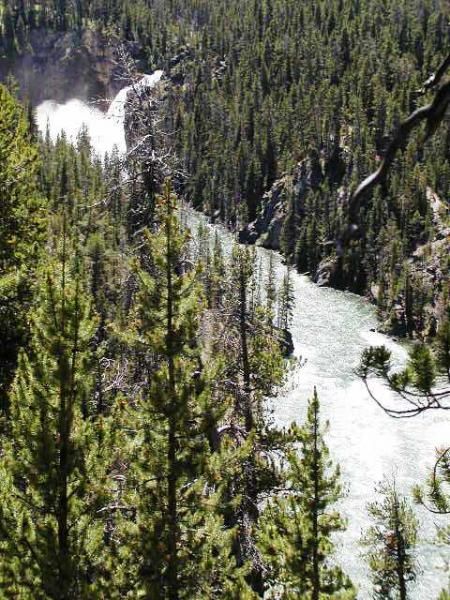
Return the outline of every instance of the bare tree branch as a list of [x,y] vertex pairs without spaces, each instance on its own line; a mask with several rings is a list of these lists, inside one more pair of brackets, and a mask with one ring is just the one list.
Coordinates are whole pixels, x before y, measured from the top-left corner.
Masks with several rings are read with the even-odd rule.
[[362,377],[364,383],[367,391],[372,400],[390,417],[400,419],[415,417],[426,411],[433,410],[450,410],[450,405],[444,404],[450,397],[449,393],[441,399],[431,393],[421,399],[407,391],[402,393],[388,385],[389,389],[397,393],[400,399],[404,400],[406,404],[411,406],[409,408],[401,407],[397,408],[389,407],[382,403],[374,393],[371,388],[367,377]]
[[[354,237],[358,228],[354,225],[358,222],[360,208],[365,196],[376,186],[384,182],[398,151],[405,147],[412,132],[416,128],[422,123],[427,124],[423,142],[432,137],[443,120],[450,102],[450,80],[437,90],[433,99],[430,103],[417,109],[401,123],[396,133],[390,143],[380,167],[366,178],[357,188],[350,199],[349,207],[350,225],[349,230],[344,233],[342,243]],[[450,53],[435,72],[425,83],[422,92],[429,91],[438,85],[450,67]]]
[[442,78],[450,66],[450,53],[444,60],[438,68],[436,73],[432,74],[429,78],[425,83],[422,91],[423,93],[433,88],[440,83]]
[[426,130],[423,142],[430,138],[435,132],[445,116],[446,110],[450,102],[450,80],[438,90],[432,102],[416,110],[404,121],[400,125],[396,134],[389,145],[384,158],[378,170],[367,177],[357,188],[350,201],[350,214],[352,222],[355,218],[359,210],[364,196],[377,185],[384,181],[398,150],[405,147],[411,133],[421,122],[426,122]]

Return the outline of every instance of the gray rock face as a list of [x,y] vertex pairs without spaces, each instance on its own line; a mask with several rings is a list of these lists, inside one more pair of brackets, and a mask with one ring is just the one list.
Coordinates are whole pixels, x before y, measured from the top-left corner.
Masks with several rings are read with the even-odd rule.
[[248,225],[239,235],[239,239],[248,243],[255,243],[264,247],[277,250],[279,246],[280,235],[286,212],[286,208],[284,196],[285,189],[288,184],[287,176],[275,182],[270,190],[264,194],[262,201],[263,208],[260,214],[256,220]]
[[314,281],[318,286],[325,287],[334,287],[336,284],[335,280],[337,269],[338,263],[336,258],[328,258],[321,261],[314,275]]
[[265,193],[262,199],[260,213],[256,219],[239,232],[239,240],[244,243],[256,244],[269,249],[280,250],[281,233],[287,212],[287,204],[288,192],[293,195],[297,214],[301,215],[306,194],[311,190],[317,189],[323,181],[324,177],[321,165],[317,153],[312,152],[307,158],[298,163],[293,173],[282,177],[275,182],[269,191]]
[[262,246],[262,247],[275,250],[279,250],[280,246],[280,241],[282,228],[284,221],[285,216],[284,212],[280,211],[274,218],[270,223],[266,231],[262,233],[262,234],[256,242],[256,245]]
[[[19,88],[34,105],[49,99],[61,102],[74,98],[85,100],[113,98],[122,87],[128,83],[124,72],[117,58],[117,44],[96,31],[86,30],[81,35],[75,32],[64,33],[41,30],[32,30],[30,38],[30,50],[13,58],[0,58],[0,80],[5,80],[10,73],[18,80]],[[142,51],[136,43],[127,43],[126,51],[137,60]]]
[[288,357],[292,356],[293,352],[294,352],[295,348],[292,335],[290,331],[286,329],[278,329],[277,333],[281,351],[284,357]]

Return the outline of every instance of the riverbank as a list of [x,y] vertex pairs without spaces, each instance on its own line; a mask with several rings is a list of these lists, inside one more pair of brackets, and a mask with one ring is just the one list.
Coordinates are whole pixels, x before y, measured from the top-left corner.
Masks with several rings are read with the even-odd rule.
[[[369,525],[366,505],[373,500],[375,486],[386,476],[396,475],[398,490],[409,496],[414,485],[422,483],[434,461],[435,446],[445,445],[448,435],[448,423],[437,414],[426,413],[415,419],[399,420],[390,418],[373,402],[355,371],[364,349],[372,345],[384,345],[391,351],[396,366],[404,365],[407,355],[405,347],[375,330],[378,322],[374,306],[354,293],[316,286],[308,277],[290,271],[295,299],[294,316],[291,328],[297,362],[290,373],[286,384],[276,397],[269,400],[268,418],[273,419],[278,426],[287,427],[294,421],[301,423],[305,418],[308,399],[316,386],[320,398],[323,418],[330,424],[326,437],[333,460],[340,465],[346,495],[337,506],[348,521],[348,529],[337,537],[336,559],[359,588],[358,600],[370,600],[371,590],[366,563],[361,555],[360,538]],[[436,523],[445,521],[419,506],[420,532],[419,559],[427,569],[419,578],[411,600],[437,597],[446,579],[444,570],[438,570],[444,565],[445,549],[441,550],[432,543]],[[194,233],[200,224],[209,228],[213,236],[217,232],[226,252],[236,243],[236,236],[221,225],[211,223],[206,216],[187,208],[184,212],[184,221]],[[260,265],[262,282],[267,275],[271,256],[277,284],[282,282],[287,268],[281,253],[256,246],[256,261]],[[373,381],[372,386],[379,398],[388,405],[395,403],[395,396],[378,381]]]

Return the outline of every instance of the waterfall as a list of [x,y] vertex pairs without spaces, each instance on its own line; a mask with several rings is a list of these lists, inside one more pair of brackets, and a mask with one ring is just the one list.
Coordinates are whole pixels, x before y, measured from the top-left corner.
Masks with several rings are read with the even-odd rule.
[[139,94],[152,88],[160,81],[163,74],[163,70],[158,70],[150,74],[144,75],[138,82],[125,87],[120,91],[112,102],[107,113],[107,118],[114,120],[116,124],[120,125],[123,128],[125,116],[125,106],[127,101],[128,93],[132,90],[135,94]]
[[47,129],[52,140],[56,140],[63,132],[70,141],[75,142],[80,132],[84,129],[89,134],[94,152],[102,158],[106,153],[110,154],[116,148],[119,153],[126,153],[126,145],[124,128],[125,110],[128,94],[132,90],[138,94],[153,88],[162,79],[163,71],[158,70],[151,74],[144,75],[138,82],[122,88],[112,102],[107,113],[102,112],[93,104],[84,102],[78,99],[73,99],[61,104],[53,100],[46,100],[36,108],[36,119],[39,130],[45,135]]

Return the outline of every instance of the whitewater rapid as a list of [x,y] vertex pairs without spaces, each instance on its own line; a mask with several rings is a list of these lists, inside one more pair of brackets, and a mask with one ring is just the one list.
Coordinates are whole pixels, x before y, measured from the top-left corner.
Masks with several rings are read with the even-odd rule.
[[[386,475],[396,475],[399,490],[409,494],[413,485],[423,483],[434,460],[434,449],[448,442],[449,416],[435,412],[404,420],[396,420],[389,417],[374,404],[355,372],[362,350],[370,345],[387,345],[399,365],[405,362],[406,350],[386,336],[373,332],[377,325],[374,308],[356,295],[315,286],[307,277],[292,273],[296,301],[292,331],[296,356],[302,359],[290,373],[286,387],[271,401],[274,419],[279,426],[287,426],[293,421],[302,422],[306,412],[307,400],[316,385],[321,401],[323,418],[329,421],[329,430],[326,438],[334,461],[340,464],[343,482],[347,492],[338,507],[348,520],[348,529],[337,537],[336,559],[358,587],[358,599],[368,600],[371,596],[368,568],[361,556],[360,537],[369,524],[365,505],[374,499],[374,486]],[[44,134],[47,128],[53,140],[63,131],[74,142],[83,125],[87,129],[95,152],[100,156],[116,147],[119,152],[125,152],[124,113],[129,86],[121,91],[112,103],[108,113],[103,113],[93,106],[76,99],[61,105],[50,100],[41,104],[36,111],[38,126]],[[417,512],[421,525],[421,542],[418,548],[419,560],[423,569],[409,597],[413,600],[433,600],[448,581],[443,566],[448,549],[439,548],[431,542],[440,518],[419,507]],[[183,216],[192,230],[201,222],[219,233],[224,246],[229,249],[234,241],[233,236],[220,226],[209,225],[206,218],[187,208]],[[152,87],[161,79],[162,72],[158,71],[135,84],[140,90]],[[277,281],[281,284],[286,269],[279,254],[272,253]],[[270,251],[258,248],[257,253],[263,274],[267,274]],[[393,401],[390,393],[378,382],[374,382],[375,390],[385,402]]]

